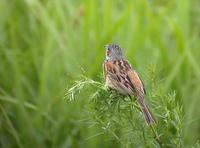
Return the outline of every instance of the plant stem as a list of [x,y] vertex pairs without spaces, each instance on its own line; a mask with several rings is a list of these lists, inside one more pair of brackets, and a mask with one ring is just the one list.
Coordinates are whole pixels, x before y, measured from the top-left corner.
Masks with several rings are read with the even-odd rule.
[[158,143],[160,147],[162,147],[162,143],[157,132],[152,124],[150,124],[150,126],[155,137],[155,139]]

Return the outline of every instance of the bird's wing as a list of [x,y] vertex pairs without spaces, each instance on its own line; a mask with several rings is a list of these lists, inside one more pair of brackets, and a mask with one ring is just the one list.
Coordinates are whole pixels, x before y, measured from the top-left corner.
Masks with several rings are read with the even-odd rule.
[[127,74],[130,79],[132,84],[133,84],[136,94],[137,95],[141,97],[145,97],[144,96],[146,93],[146,91],[143,83],[141,79],[135,70],[130,69],[130,70],[127,71]]

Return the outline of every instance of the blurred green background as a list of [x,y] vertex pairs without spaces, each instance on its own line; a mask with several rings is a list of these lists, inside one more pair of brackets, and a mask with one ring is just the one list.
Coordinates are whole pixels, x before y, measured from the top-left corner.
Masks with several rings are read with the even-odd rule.
[[84,92],[79,101],[71,102],[65,101],[64,98],[66,91],[82,74],[98,81],[102,81],[102,63],[105,57],[104,45],[113,42],[121,45],[124,50],[125,54],[134,67],[140,74],[148,88],[150,82],[147,75],[148,68],[152,65],[156,66],[156,69],[159,82],[165,91],[168,92],[175,90],[177,94],[177,101],[183,104],[184,116],[183,137],[185,146],[193,146],[200,137],[200,65],[200,39],[199,35],[200,31],[200,2],[197,0],[130,0],[58,0],[0,0],[0,147],[108,147],[112,147],[113,141],[108,140],[106,135],[102,135],[87,139],[89,137],[96,134],[98,129],[94,127],[89,127],[81,122],[84,117],[86,108],[85,107],[88,102],[87,94],[90,92]]

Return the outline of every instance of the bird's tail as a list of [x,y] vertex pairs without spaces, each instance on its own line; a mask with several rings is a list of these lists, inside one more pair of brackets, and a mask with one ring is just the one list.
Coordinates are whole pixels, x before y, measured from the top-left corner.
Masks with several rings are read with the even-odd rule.
[[156,121],[154,115],[153,115],[145,101],[144,97],[138,97],[138,102],[140,105],[143,113],[146,121],[148,124],[149,125],[156,123]]

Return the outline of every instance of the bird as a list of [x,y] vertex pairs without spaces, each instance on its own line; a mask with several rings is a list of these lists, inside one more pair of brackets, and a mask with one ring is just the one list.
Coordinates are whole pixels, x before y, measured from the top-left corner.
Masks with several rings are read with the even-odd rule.
[[144,84],[137,72],[132,67],[130,63],[126,59],[123,54],[122,49],[119,45],[115,44],[107,44],[109,45],[105,45],[106,51],[106,58],[103,64],[104,73],[105,77],[105,84],[107,87],[115,90],[121,94],[129,96],[135,96],[138,103],[144,115],[144,117],[148,125],[152,125],[152,124],[156,123],[155,117],[154,116],[150,110],[148,105],[145,99],[146,95],[146,91],[144,85]]

